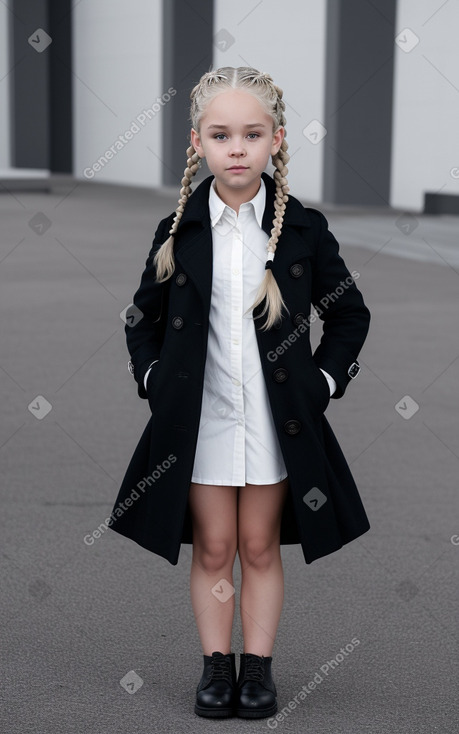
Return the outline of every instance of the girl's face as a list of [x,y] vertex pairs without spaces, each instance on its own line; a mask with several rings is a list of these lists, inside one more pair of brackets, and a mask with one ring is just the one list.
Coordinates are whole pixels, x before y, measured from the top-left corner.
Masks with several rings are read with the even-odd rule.
[[201,120],[200,133],[191,129],[191,141],[200,158],[206,158],[209,169],[216,179],[217,188],[221,198],[243,202],[251,199],[258,191],[261,174],[265,169],[271,155],[275,155],[281,146],[284,135],[284,129],[281,125],[274,135],[272,117],[266,113],[260,102],[250,93],[243,90],[228,90],[219,94],[209,103]]

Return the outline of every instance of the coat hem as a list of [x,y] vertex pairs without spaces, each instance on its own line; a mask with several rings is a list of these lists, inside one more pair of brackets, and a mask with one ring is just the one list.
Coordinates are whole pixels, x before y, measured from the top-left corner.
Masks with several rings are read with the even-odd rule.
[[[321,551],[319,554],[306,552],[303,545],[300,540],[288,541],[281,542],[279,546],[294,545],[300,545],[302,549],[304,561],[308,565],[319,559],[335,553],[346,545],[359,538],[372,528],[368,522],[367,527],[347,538],[342,538],[342,542],[324,552]],[[151,542],[151,538],[145,539],[142,537],[138,538],[134,538],[129,534],[121,529],[110,525],[110,529],[134,542],[141,547],[167,560],[170,564],[174,566],[178,565],[180,550],[182,545],[193,545],[192,540],[181,540],[177,554],[173,555],[167,555]]]
[[108,528],[134,542],[141,547],[163,558],[168,561],[171,565],[176,566],[178,563],[180,552],[180,547],[178,554],[171,556],[167,555],[156,546],[151,543],[151,539],[146,540],[142,537],[138,538],[134,538],[129,534],[121,529],[122,528],[117,528],[112,525]]

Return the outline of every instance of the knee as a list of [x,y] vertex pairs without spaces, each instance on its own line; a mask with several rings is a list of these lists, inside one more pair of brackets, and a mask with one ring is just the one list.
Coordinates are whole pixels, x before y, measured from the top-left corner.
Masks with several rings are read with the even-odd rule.
[[193,554],[204,570],[209,573],[215,573],[228,566],[233,564],[235,559],[236,549],[235,544],[233,540],[229,540],[213,538],[205,538],[193,543]]
[[239,543],[238,550],[241,562],[243,572],[247,565],[260,571],[269,569],[273,563],[279,558],[280,551],[279,546],[279,542],[274,539],[268,539],[262,536],[257,537],[252,535],[252,537],[241,539]]

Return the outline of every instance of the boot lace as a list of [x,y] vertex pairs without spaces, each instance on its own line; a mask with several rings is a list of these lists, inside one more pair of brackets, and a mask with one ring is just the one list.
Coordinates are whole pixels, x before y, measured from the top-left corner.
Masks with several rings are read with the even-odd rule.
[[229,659],[222,658],[216,657],[218,658],[212,658],[211,664],[212,668],[211,677],[215,680],[226,680],[231,683],[231,667]]
[[247,680],[263,681],[264,677],[264,668],[263,661],[261,657],[251,657],[246,659],[245,678]]

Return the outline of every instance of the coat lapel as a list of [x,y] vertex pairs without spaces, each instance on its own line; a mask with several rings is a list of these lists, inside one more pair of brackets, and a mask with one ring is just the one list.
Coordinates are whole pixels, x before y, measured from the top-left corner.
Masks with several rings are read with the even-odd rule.
[[[193,192],[186,205],[175,236],[174,251],[178,267],[183,268],[195,284],[205,304],[210,307],[212,283],[212,235],[208,202],[210,186],[214,177],[209,175]],[[312,250],[305,237],[301,235],[300,228],[307,228],[311,226],[309,215],[300,202],[293,197],[289,197],[285,214],[281,236],[278,243],[272,269],[275,278],[298,259],[312,254]],[[262,174],[266,187],[266,203],[262,221],[262,228],[269,236],[273,225],[275,190],[275,183],[272,177],[264,172]]]

